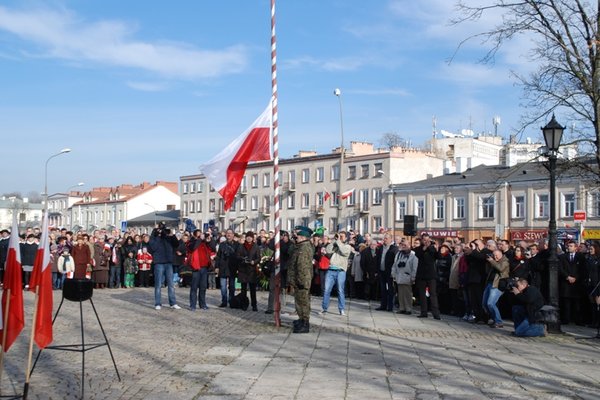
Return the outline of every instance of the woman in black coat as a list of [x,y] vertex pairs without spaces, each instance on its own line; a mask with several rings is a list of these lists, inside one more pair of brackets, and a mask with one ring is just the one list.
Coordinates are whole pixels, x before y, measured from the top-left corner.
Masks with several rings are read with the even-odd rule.
[[441,314],[450,314],[452,304],[450,296],[449,285],[449,281],[452,262],[452,257],[450,249],[446,244],[442,244],[438,252],[436,263],[435,262],[437,273],[437,288],[438,300]]
[[253,311],[257,311],[257,301],[256,297],[257,281],[257,270],[260,259],[260,253],[259,248],[254,241],[254,232],[247,232],[245,236],[245,242],[237,248],[237,255],[239,262],[238,271],[238,280],[241,284],[241,293],[246,297],[248,288],[250,289],[251,304]]
[[600,243],[594,242],[590,247],[586,262],[587,275],[588,277],[586,290],[589,294],[590,301],[592,305],[591,309],[592,317],[592,327],[597,328],[600,321]]

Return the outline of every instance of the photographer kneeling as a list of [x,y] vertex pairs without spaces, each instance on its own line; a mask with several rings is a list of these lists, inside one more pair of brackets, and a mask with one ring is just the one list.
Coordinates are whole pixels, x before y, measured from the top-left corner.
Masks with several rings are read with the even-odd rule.
[[522,337],[532,337],[545,336],[546,334],[542,315],[540,311],[544,304],[544,300],[540,291],[535,287],[529,285],[527,279],[519,277],[511,288],[511,290],[516,297],[516,301],[520,303],[512,307],[512,317],[515,328],[515,336]]

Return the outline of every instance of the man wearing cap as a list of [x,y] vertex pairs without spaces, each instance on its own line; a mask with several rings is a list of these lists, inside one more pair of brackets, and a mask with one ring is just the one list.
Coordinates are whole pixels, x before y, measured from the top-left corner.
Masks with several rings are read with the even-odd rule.
[[334,236],[334,240],[326,246],[326,252],[330,259],[330,265],[326,275],[325,288],[322,304],[322,309],[321,314],[327,313],[330,299],[330,295],[334,285],[336,285],[338,293],[338,307],[340,315],[345,315],[345,295],[344,293],[346,277],[346,273],[348,266],[348,258],[352,251],[352,247],[346,243],[347,232],[342,231]]
[[306,227],[300,227],[296,232],[296,244],[295,249],[289,261],[288,270],[288,279],[290,286],[294,289],[295,307],[299,318],[294,323],[293,333],[308,333],[310,325],[309,323],[310,313],[310,289],[313,276],[313,268],[312,263],[314,252],[314,247],[310,239],[313,231]]

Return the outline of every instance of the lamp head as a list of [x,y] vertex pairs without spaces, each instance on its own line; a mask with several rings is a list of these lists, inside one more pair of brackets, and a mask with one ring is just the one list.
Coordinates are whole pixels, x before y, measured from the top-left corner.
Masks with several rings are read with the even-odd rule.
[[62,148],[64,149],[60,150],[60,154],[67,153],[71,152],[71,149],[69,148]]
[[562,137],[565,127],[561,126],[556,120],[553,113],[551,120],[545,127],[541,128],[543,133],[544,139],[547,147],[549,151],[554,152],[558,151]]
[[339,88],[335,88],[333,93],[334,93],[335,96],[339,97],[341,94],[341,90]]

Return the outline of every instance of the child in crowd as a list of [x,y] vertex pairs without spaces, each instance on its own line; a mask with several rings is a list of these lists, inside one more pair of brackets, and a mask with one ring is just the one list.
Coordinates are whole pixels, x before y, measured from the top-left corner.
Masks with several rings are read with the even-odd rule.
[[135,257],[133,252],[129,252],[124,262],[124,267],[125,277],[124,284],[125,288],[134,288],[134,279],[135,275],[138,271],[137,261]]
[[75,264],[72,256],[70,254],[69,249],[66,245],[62,250],[62,254],[58,257],[57,264],[57,269],[59,274],[61,274],[61,279],[60,286],[62,289],[65,279],[72,279],[74,274],[75,268]]
[[139,282],[140,286],[145,287],[149,287],[149,276],[153,259],[152,255],[148,251],[147,247],[144,246],[137,256],[137,260],[139,271]]

